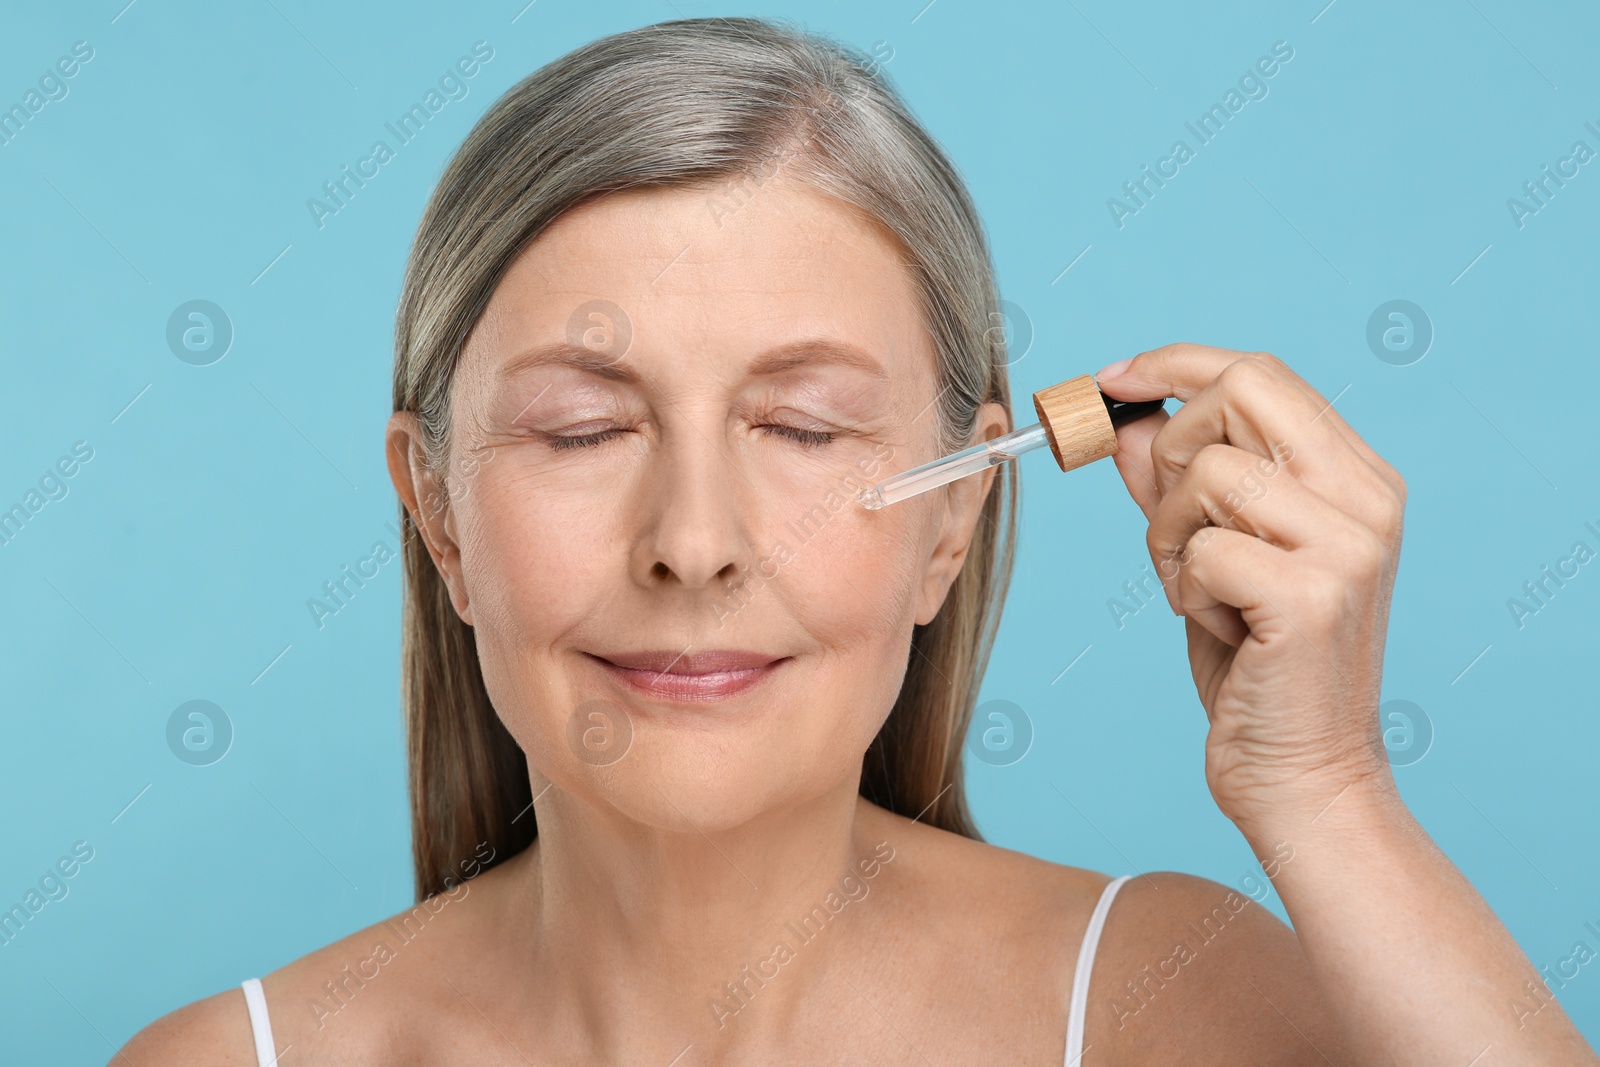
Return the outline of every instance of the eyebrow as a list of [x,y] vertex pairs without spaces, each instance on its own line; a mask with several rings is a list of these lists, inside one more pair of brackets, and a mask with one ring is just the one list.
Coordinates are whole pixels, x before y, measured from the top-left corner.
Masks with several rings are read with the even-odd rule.
[[630,382],[637,379],[636,373],[620,364],[620,358],[582,346],[562,341],[544,344],[525,351],[513,357],[501,368],[500,375],[502,379],[510,378],[529,368],[551,364],[569,366],[613,380]]
[[[889,374],[880,362],[858,346],[831,338],[808,338],[777,346],[762,353],[750,365],[746,372],[753,376],[775,375],[806,366],[835,364],[858,369],[877,379],[888,380]],[[639,374],[619,357],[563,341],[537,346],[512,357],[501,370],[501,378],[509,378],[529,368],[552,364],[572,367],[610,380],[632,382],[639,381]]]
[[773,348],[756,358],[748,369],[751,375],[777,374],[803,366],[833,364],[848,366],[861,370],[877,378],[886,380],[889,376],[882,364],[865,351],[850,343],[827,338],[808,338]]

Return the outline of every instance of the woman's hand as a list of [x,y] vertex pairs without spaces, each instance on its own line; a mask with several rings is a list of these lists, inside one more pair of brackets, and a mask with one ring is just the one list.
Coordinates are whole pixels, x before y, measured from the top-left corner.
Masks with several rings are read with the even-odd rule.
[[1143,418],[1119,429],[1118,469],[1149,522],[1148,545],[1173,608],[1185,617],[1193,676],[1210,721],[1205,770],[1213,796],[1260,856],[1287,842],[1290,856],[1272,875],[1320,995],[1357,1063],[1600,1064],[1521,949],[1476,891],[1418,825],[1397,794],[1376,719],[1388,609],[1400,547],[1405,486],[1397,472],[1370,449],[1318,393],[1274,356],[1178,344],[1139,354],[1121,374],[1099,376],[1107,394],[1129,402],[1173,395],[1185,403],[1175,415]]
[[1399,473],[1365,444],[1323,397],[1275,356],[1177,343],[1137,355],[1120,373],[1098,375],[1103,390],[1120,401],[1175,397],[1185,403],[1176,414],[1143,418],[1120,429],[1116,462],[1131,494],[1149,520],[1148,548],[1175,614],[1185,615],[1192,674],[1211,723],[1206,752],[1206,778],[1218,805],[1247,835],[1284,815],[1312,816],[1354,780],[1392,783],[1377,716],[1388,609],[1400,549],[1405,485]]

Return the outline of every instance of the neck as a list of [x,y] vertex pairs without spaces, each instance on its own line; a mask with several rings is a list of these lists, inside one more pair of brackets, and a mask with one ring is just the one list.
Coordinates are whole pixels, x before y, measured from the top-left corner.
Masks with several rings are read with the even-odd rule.
[[540,1001],[555,1015],[550,1024],[578,1027],[597,1045],[627,1051],[625,1036],[640,1018],[683,1018],[685,1032],[720,1042],[735,1028],[739,1040],[760,1040],[786,1031],[807,992],[861,933],[856,919],[889,850],[877,852],[887,816],[859,797],[853,779],[803,803],[763,813],[738,827],[709,833],[660,830],[552,787],[538,804],[539,836],[533,848],[510,863],[507,930],[520,933]]

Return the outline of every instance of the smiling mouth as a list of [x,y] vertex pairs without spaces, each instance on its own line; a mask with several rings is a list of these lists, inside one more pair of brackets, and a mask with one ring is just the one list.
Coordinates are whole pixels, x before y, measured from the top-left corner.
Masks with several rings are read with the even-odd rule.
[[769,678],[793,657],[776,657],[762,653],[730,650],[701,651],[654,651],[635,653],[617,653],[605,656],[584,653],[614,679],[633,692],[659,700],[682,703],[704,703],[726,699],[745,692]]

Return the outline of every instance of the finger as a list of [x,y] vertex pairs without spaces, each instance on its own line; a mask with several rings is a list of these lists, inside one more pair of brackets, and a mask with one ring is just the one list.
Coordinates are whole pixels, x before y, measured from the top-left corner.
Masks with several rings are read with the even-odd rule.
[[1266,352],[1258,352],[1251,355],[1279,365],[1288,371],[1294,382],[1316,405],[1316,413],[1312,415],[1312,422],[1328,418],[1350,447],[1396,492],[1403,494],[1404,484],[1397,470],[1379,456],[1332,406],[1350,386],[1345,387],[1330,401],[1304,378],[1289,368],[1286,362]]
[[1190,546],[1177,583],[1180,612],[1235,649],[1258,628],[1265,612],[1274,610],[1261,587],[1275,588],[1293,580],[1295,565],[1288,551],[1241,532],[1222,528],[1207,528],[1196,535]]
[[1227,365],[1210,384],[1176,412],[1152,445],[1157,480],[1164,492],[1171,487],[1195,455],[1209,443],[1228,443],[1271,459],[1284,451],[1309,453],[1312,463],[1329,455],[1348,470],[1359,466],[1358,459],[1329,421],[1310,422],[1316,408],[1310,396],[1294,385],[1292,373],[1280,373],[1269,361],[1247,355]]
[[[1177,603],[1175,610],[1231,647],[1238,648],[1250,631],[1239,609],[1219,599],[1199,581],[1197,568],[1183,565],[1179,570],[1174,592]],[[1238,533],[1209,526],[1192,537],[1185,550],[1185,558],[1192,563],[1204,552],[1217,547],[1216,540],[1220,535]],[[1272,546],[1265,546],[1274,551],[1283,551]],[[1222,548],[1230,547],[1225,543]]]
[[[1170,396],[1186,403],[1198,394],[1230,364],[1247,357],[1260,358],[1287,368],[1284,362],[1266,352],[1246,352],[1186,343],[1175,343],[1137,354],[1122,372],[1112,377],[1096,376],[1097,382],[1105,393],[1115,399],[1132,401]],[[1404,484],[1398,472],[1366,444],[1320,394],[1302,378],[1289,370],[1293,382],[1315,405],[1309,421],[1316,423],[1329,420],[1345,441],[1395,493],[1404,495]]]
[[1154,515],[1161,498],[1161,490],[1154,471],[1151,444],[1163,427],[1173,417],[1163,410],[1125,424],[1116,430],[1118,448],[1113,460],[1131,496],[1148,521]]
[[1291,474],[1330,502],[1376,531],[1388,520],[1388,485],[1329,419],[1317,416],[1318,407],[1295,374],[1273,358],[1251,356],[1228,364],[1214,382],[1174,415],[1151,444],[1156,479],[1163,492],[1169,491],[1195,456],[1209,445],[1222,442],[1286,463]]
[[1250,632],[1250,638],[1260,642],[1297,641],[1309,645],[1327,665],[1332,674],[1348,685],[1352,682],[1316,636],[1348,600],[1349,580],[1292,552],[1288,552],[1237,531],[1218,529],[1208,531],[1184,568],[1189,573],[1185,580],[1196,584],[1206,598],[1236,607]]
[[1113,376],[1106,376],[1104,367],[1095,377],[1097,386],[1114,399],[1130,401],[1172,397],[1187,403],[1213,382],[1229,365],[1245,359],[1258,359],[1275,364],[1285,370],[1319,410],[1327,406],[1326,401],[1307,383],[1292,372],[1283,361],[1267,352],[1248,352],[1187,343],[1174,343],[1140,353],[1130,359],[1122,370]]
[[1313,416],[1313,421],[1331,420],[1353,449],[1384,482],[1403,500],[1405,495],[1405,484],[1403,478],[1395,467],[1382,458],[1362,437],[1353,430],[1333,406],[1333,402],[1325,402],[1319,406],[1318,414]]
[[[1185,545],[1208,525],[1235,530],[1288,549],[1320,545],[1332,540],[1376,536],[1305,485],[1283,474],[1281,467],[1231,445],[1211,444],[1203,449],[1157,506],[1145,539],[1164,586],[1177,577]],[[1169,599],[1177,610],[1176,592],[1169,587]]]
[[1117,400],[1132,401],[1173,397],[1185,403],[1212,382],[1227,365],[1251,354],[1249,353],[1180,342],[1137,354],[1120,373],[1113,377],[1095,376],[1102,391]]

